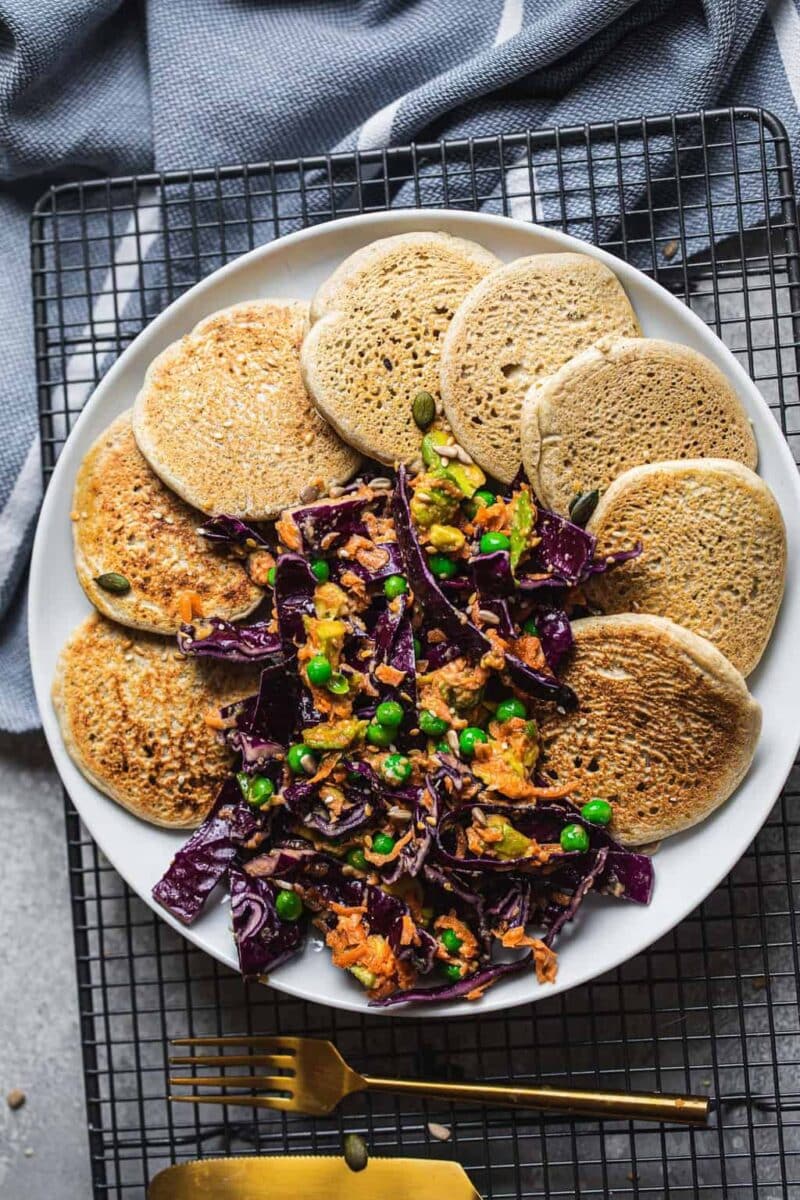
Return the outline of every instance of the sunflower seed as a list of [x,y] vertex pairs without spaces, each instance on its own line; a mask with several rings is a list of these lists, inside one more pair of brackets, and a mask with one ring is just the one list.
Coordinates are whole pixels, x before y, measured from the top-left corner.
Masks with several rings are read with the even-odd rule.
[[458,755],[459,749],[459,744],[458,735],[455,730],[451,729],[447,732],[446,739],[447,743],[453,753]]
[[427,1128],[430,1135],[437,1140],[444,1141],[450,1140],[452,1133],[450,1128],[436,1122],[428,1122]]
[[478,617],[486,624],[496,626],[500,624],[500,618],[497,614],[485,609],[478,609]]
[[407,810],[393,804],[388,810],[389,817],[395,820],[406,822],[411,820],[412,814]]
[[484,827],[488,825],[488,821],[482,809],[476,806],[472,810],[472,816],[475,823]]
[[392,483],[390,479],[386,477],[375,477],[369,481],[368,486],[374,490],[388,490],[392,488]]
[[440,458],[448,460],[457,459],[459,458],[459,452],[460,448],[454,444],[452,445],[438,445],[437,443],[435,449]]

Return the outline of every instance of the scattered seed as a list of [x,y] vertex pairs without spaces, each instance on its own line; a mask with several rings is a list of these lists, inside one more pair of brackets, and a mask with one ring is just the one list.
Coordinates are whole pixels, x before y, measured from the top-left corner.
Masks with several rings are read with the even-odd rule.
[[6,1099],[8,1107],[13,1110],[18,1110],[26,1103],[26,1094],[20,1088],[15,1088],[8,1092]]
[[391,806],[388,810],[389,817],[395,820],[406,822],[411,820],[412,815],[409,811],[398,806]]
[[670,260],[674,257],[678,250],[679,246],[677,240],[672,240],[664,246],[662,253],[665,259]]
[[314,435],[313,431],[307,431],[303,437],[303,443],[305,446],[309,446],[313,443],[314,439]]
[[485,609],[478,609],[478,617],[486,624],[496,626],[500,624],[500,618],[497,614]]
[[23,1152],[26,1158],[32,1158],[34,1155],[34,1149],[31,1147],[26,1147]]
[[131,590],[131,585],[128,579],[122,574],[115,572],[108,572],[100,575],[94,580],[102,589],[114,594],[124,595]]
[[458,452],[456,458],[462,463],[466,465],[473,465],[474,461],[470,455],[461,446],[457,446],[456,448]]
[[343,1144],[345,1162],[351,1171],[358,1172],[366,1168],[368,1160],[368,1152],[366,1143],[360,1135],[353,1133],[344,1135]]
[[484,827],[488,825],[488,821],[482,809],[476,806],[472,810],[472,816],[475,823]]
[[309,503],[319,498],[319,490],[316,485],[310,484],[303,488],[300,493],[300,500],[304,503]]
[[390,479],[386,477],[376,477],[369,481],[368,486],[374,490],[388,490],[392,488],[392,483]]
[[412,404],[412,413],[414,421],[420,430],[424,430],[428,428],[432,422],[435,416],[435,400],[429,392],[422,390],[415,395]]
[[329,497],[336,498],[341,497],[345,492],[345,488],[340,485],[331,485],[328,490]]
[[446,739],[447,743],[453,753],[457,755],[459,751],[459,746],[458,735],[455,730],[452,729],[447,732]]
[[452,445],[436,445],[436,452],[440,458],[447,460],[458,459],[459,453],[459,447],[454,444]]
[[436,1122],[428,1122],[427,1128],[430,1135],[437,1140],[444,1141],[450,1140],[452,1133],[450,1128]]
[[593,490],[579,494],[570,502],[569,511],[570,521],[580,526],[585,526],[595,509],[599,499],[599,489]]

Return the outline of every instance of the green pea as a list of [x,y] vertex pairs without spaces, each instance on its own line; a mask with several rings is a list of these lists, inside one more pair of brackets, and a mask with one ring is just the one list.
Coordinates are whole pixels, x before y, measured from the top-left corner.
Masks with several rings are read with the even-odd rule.
[[580,811],[584,819],[594,824],[605,826],[609,824],[611,820],[613,811],[610,803],[604,799],[599,797],[595,797],[585,804]]
[[303,910],[303,904],[298,894],[292,890],[282,889],[278,891],[275,901],[275,906],[277,913],[281,920],[288,922],[296,921],[300,916]]
[[287,762],[291,771],[295,774],[312,774],[316,768],[317,763],[314,755],[304,743],[297,743],[289,747],[287,754]]
[[510,538],[505,534],[501,532],[490,531],[483,534],[480,540],[480,552],[486,554],[510,549]]
[[485,731],[477,727],[467,727],[459,734],[459,747],[462,754],[466,757],[470,758],[474,755],[476,743],[486,743],[488,740],[488,736]]
[[348,851],[346,860],[349,865],[357,870],[364,871],[368,869],[368,863],[362,848],[358,847]]
[[457,982],[461,980],[462,976],[462,970],[460,964],[454,963],[444,963],[442,966],[442,972],[447,979],[453,982]]
[[539,630],[533,617],[529,617],[523,624],[522,628],[525,633],[538,638],[540,635]]
[[498,721],[506,721],[513,718],[526,718],[527,714],[527,709],[524,703],[516,697],[508,697],[499,704],[495,714]]
[[380,725],[385,726],[391,729],[395,729],[402,724],[404,717],[404,711],[401,705],[395,701],[384,701],[377,706],[375,715],[375,719]]
[[562,829],[560,837],[560,844],[563,850],[568,851],[572,851],[585,852],[589,847],[590,843],[589,836],[584,827],[578,824],[569,824]]
[[462,940],[452,928],[446,928],[442,931],[441,938],[442,944],[449,954],[456,954],[462,945]]
[[452,579],[457,574],[458,568],[454,560],[444,554],[437,553],[430,556],[428,563],[429,569],[436,578],[445,579]]
[[432,422],[435,416],[435,403],[434,399],[429,392],[423,390],[417,393],[414,397],[412,404],[412,414],[415,422],[420,430],[425,430]]
[[382,762],[381,771],[383,776],[389,783],[400,784],[405,783],[411,775],[412,768],[410,760],[406,757],[397,753],[392,753]]
[[403,575],[396,574],[388,576],[384,581],[384,593],[388,599],[393,599],[408,592],[408,583],[406,579]]
[[479,507],[489,506],[495,503],[496,497],[488,488],[480,488],[473,494],[473,499]]
[[394,730],[373,721],[368,725],[366,733],[366,739],[368,743],[379,748],[387,748],[391,743],[395,734]]
[[453,753],[452,749],[447,741],[441,741],[436,745],[435,749],[438,753],[451,754]]
[[276,579],[276,567],[270,567],[267,573],[267,582],[269,586],[274,587]]
[[274,794],[274,784],[270,779],[264,776],[256,775],[251,778],[248,791],[247,799],[249,804],[254,807],[259,808],[267,804]]
[[390,854],[395,845],[395,840],[391,835],[384,833],[378,833],[373,838],[372,849],[376,854],[385,855]]
[[414,636],[413,641],[415,659],[420,660],[423,656],[423,651],[422,644],[419,638],[415,637]]
[[317,581],[321,583],[328,581],[330,574],[330,569],[328,563],[322,559],[315,559],[311,561],[310,568]]
[[439,737],[447,731],[448,723],[430,710],[423,710],[419,716],[419,728],[426,736],[435,737]]
[[331,678],[333,671],[330,663],[326,656],[320,654],[315,656],[308,662],[307,669],[308,678],[310,683],[316,686],[324,686]]
[[331,676],[326,686],[328,691],[335,695],[341,696],[348,694],[350,686],[347,677],[340,672],[334,672]]

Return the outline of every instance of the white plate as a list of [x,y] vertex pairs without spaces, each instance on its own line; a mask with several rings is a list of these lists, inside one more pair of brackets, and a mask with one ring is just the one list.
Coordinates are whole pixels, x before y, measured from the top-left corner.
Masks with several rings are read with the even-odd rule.
[[[771,810],[792,765],[800,737],[797,681],[800,676],[800,581],[796,567],[800,554],[800,485],[793,458],[766,403],[734,357],[693,312],[635,269],[566,235],[500,217],[445,211],[395,211],[335,221],[293,234],[243,256],[198,284],[153,321],[120,357],[89,400],[63,450],[45,496],[34,544],[29,597],[29,639],[35,687],[47,739],[59,772],[87,828],[116,869],[145,902],[196,945],[232,968],[236,966],[226,899],[216,893],[207,911],[187,930],[150,901],[150,890],[186,837],[147,825],[98,792],[77,770],[64,749],[49,695],[58,653],[67,636],[91,609],[72,569],[71,497],[78,465],[92,442],[117,414],[132,405],[150,361],[210,312],[253,297],[309,297],[345,256],[377,238],[417,230],[440,230],[479,241],[504,260],[539,252],[576,251],[604,260],[623,282],[645,333],[690,345],[714,360],[733,382],[748,409],[758,441],[760,473],[775,493],[788,526],[790,567],[785,598],[771,643],[750,684],[764,711],[763,732],[751,771],[733,798],[700,827],[670,840],[657,854],[654,898],[647,908],[593,896],[560,942],[557,984],[538,986],[532,971],[498,983],[479,1001],[407,1010],[433,1016],[474,1015],[552,996],[609,970],[646,948],[700,904],[743,854]],[[332,964],[313,942],[301,957],[279,968],[272,977],[273,986],[293,995],[345,1009],[369,1011],[361,988]]]

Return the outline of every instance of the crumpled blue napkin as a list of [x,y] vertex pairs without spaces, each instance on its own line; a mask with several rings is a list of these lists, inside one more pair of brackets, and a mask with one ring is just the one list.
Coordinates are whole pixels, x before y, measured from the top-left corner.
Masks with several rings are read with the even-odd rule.
[[247,2],[243,0],[152,0],[144,5],[113,0],[0,0],[0,344],[3,353],[0,398],[0,729],[22,732],[39,724],[28,668],[23,598],[26,563],[41,494],[29,266],[28,222],[31,205],[47,183],[92,175],[258,161],[336,149],[373,148],[425,137],[474,135],[737,103],[769,107],[786,123],[794,149],[800,147],[800,18],[795,0],[398,0]]

